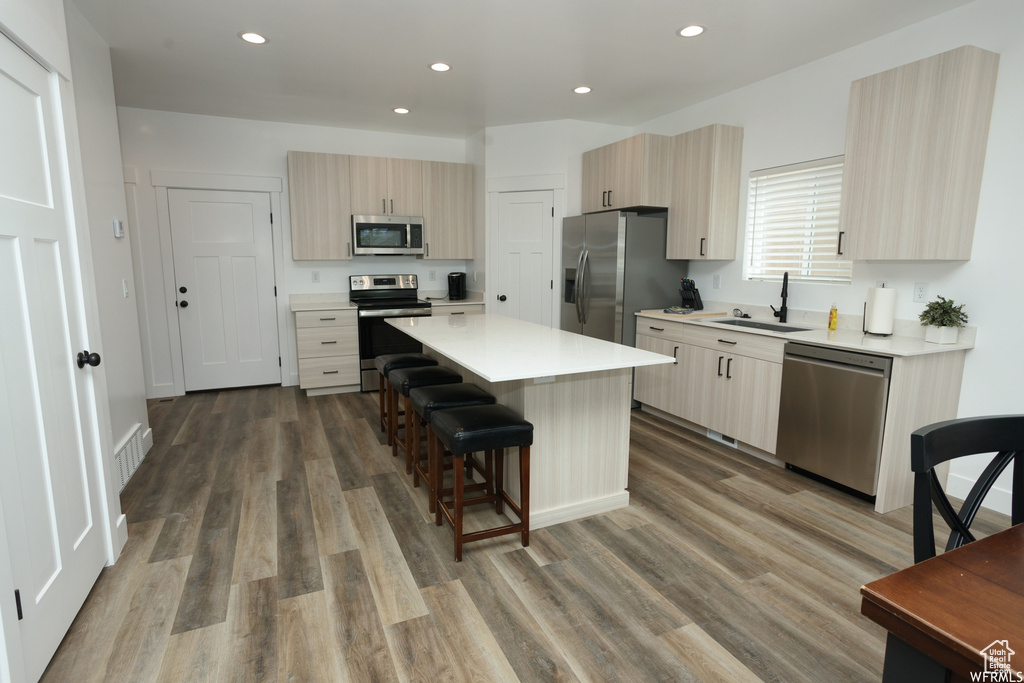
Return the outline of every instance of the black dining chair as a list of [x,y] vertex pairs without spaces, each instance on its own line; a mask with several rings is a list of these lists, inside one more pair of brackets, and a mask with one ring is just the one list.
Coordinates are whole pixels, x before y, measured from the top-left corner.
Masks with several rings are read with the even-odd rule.
[[[911,436],[911,463],[915,478],[913,503],[914,559],[917,563],[935,556],[935,542],[932,507],[933,503],[951,530],[945,550],[949,551],[975,540],[970,528],[983,500],[1009,463],[1014,463],[1012,478],[1011,525],[1024,522],[1024,415],[1006,415],[955,419],[937,423],[916,430]],[[995,453],[964,501],[959,511],[955,510],[943,490],[935,471],[936,465],[962,457],[986,453]]]

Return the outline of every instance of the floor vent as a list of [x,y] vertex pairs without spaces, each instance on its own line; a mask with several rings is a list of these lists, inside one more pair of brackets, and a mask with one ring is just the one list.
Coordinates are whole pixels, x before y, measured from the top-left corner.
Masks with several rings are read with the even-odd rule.
[[142,425],[138,424],[135,430],[118,451],[115,456],[115,466],[120,488],[119,492],[124,488],[144,457]]
[[738,448],[738,444],[735,438],[720,433],[713,430],[708,429],[707,434],[708,438],[731,447],[734,448]]

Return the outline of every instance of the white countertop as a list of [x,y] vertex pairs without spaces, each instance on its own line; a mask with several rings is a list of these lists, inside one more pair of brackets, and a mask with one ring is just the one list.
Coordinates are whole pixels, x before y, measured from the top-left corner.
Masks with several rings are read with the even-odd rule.
[[[911,356],[950,352],[974,348],[973,334],[969,333],[967,328],[961,331],[958,342],[953,344],[937,344],[927,342],[921,337],[891,335],[887,337],[868,335],[859,330],[851,329],[840,329],[833,331],[817,328],[799,332],[782,333],[714,323],[714,317],[727,318],[727,314],[719,316],[697,318],[689,315],[667,314],[659,310],[637,312],[637,316],[674,321],[718,329],[725,329],[746,333],[777,337],[791,341],[821,346],[873,353],[890,356]],[[810,327],[803,324],[794,324],[793,327]]]
[[672,363],[672,357],[633,348],[494,314],[481,315],[398,318],[388,319],[388,323],[397,327],[424,345],[488,381],[495,382],[536,378]]

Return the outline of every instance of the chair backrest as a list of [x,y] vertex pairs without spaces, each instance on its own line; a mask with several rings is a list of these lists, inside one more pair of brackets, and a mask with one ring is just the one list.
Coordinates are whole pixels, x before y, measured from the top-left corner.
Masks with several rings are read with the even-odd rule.
[[[913,510],[915,564],[936,555],[932,507],[933,502],[951,531],[945,550],[950,550],[975,540],[969,529],[984,498],[1004,469],[1013,461],[1011,523],[1015,525],[1024,521],[1024,415],[1006,415],[956,419],[933,424],[915,431],[911,436],[911,466],[915,474]],[[959,512],[953,508],[941,486],[934,470],[937,465],[957,458],[984,453],[996,453],[970,491]]]

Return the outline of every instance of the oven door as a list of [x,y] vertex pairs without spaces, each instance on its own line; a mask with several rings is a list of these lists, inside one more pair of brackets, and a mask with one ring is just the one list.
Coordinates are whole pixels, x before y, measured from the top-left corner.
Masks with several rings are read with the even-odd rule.
[[375,359],[378,355],[400,353],[422,353],[422,344],[387,322],[388,318],[418,316],[428,316],[432,313],[429,308],[403,311],[402,315],[375,315],[385,311],[360,311],[358,325],[361,379],[361,392],[378,390],[379,385],[378,374],[376,370]]

